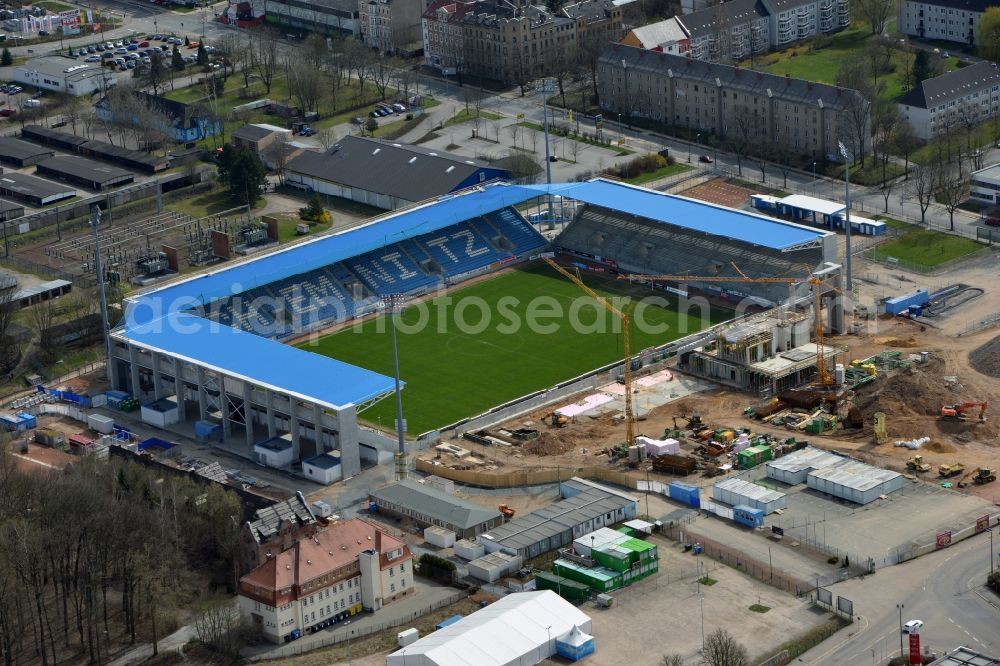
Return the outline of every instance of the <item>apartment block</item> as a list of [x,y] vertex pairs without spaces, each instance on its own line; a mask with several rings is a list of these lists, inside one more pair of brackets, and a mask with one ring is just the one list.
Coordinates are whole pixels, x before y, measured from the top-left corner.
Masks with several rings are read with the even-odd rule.
[[920,38],[949,41],[969,45],[975,45],[976,31],[980,17],[992,3],[988,0],[901,0],[899,4],[897,25],[899,32]]
[[[723,137],[745,134],[788,153],[805,157],[836,157],[838,140],[847,141],[858,134],[854,117],[861,116],[865,127],[869,124],[866,102],[858,91],[718,64],[616,44],[600,57],[598,67],[598,88],[602,109],[613,114],[621,113],[655,120],[670,125]],[[862,110],[857,116],[850,112],[854,109]]]
[[352,519],[335,524],[306,538],[299,539],[293,546],[272,556],[239,580],[238,603],[242,614],[271,642],[281,643],[341,622],[362,611],[379,611],[384,605],[414,591],[412,554],[405,543],[364,520]]
[[928,140],[967,124],[976,124],[998,116],[1000,112],[1000,74],[990,62],[981,61],[927,80],[909,91],[899,102],[900,116],[909,123],[917,137]]
[[554,59],[561,54],[569,54],[582,42],[599,43],[618,40],[622,35],[621,9],[611,0],[584,0],[552,10],[543,4],[531,4],[522,0],[477,0],[469,3],[434,2],[423,14],[422,25],[424,52],[427,62],[447,74],[462,72],[510,83],[528,82],[545,75]]
[[367,45],[383,53],[412,52],[418,50],[421,39],[421,15],[423,11],[423,0],[358,0],[358,24],[361,40]]

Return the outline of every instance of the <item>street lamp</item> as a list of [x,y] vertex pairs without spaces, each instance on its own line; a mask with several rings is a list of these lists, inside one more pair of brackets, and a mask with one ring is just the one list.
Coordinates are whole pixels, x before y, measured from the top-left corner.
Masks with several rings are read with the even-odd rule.
[[817,161],[814,160],[812,164],[813,175],[814,177],[814,182],[817,178],[816,169],[817,165]]
[[902,611],[904,608],[904,604],[896,604],[899,614],[899,620],[900,642],[900,654],[901,660],[903,657],[903,643],[902,620]]
[[850,204],[849,177],[850,162],[851,158],[843,142],[838,141],[839,151],[845,160],[845,243],[846,292],[853,291],[852,278],[851,233],[850,212],[851,202]]
[[[625,95],[625,99],[628,100],[629,98],[628,74],[627,67],[627,62],[624,58],[620,60],[623,70],[624,75]],[[630,128],[630,122],[629,124],[629,130]]]
[[988,529],[990,537],[990,573],[992,577],[994,570],[994,557],[993,552],[994,554],[993,545],[993,529]]

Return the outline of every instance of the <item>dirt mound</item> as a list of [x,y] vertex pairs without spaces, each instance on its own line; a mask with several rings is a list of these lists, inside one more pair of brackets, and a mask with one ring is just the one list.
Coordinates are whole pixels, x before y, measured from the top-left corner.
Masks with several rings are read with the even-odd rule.
[[924,446],[923,448],[929,451],[937,453],[952,453],[956,451],[956,447],[949,444],[938,441],[932,441]]
[[886,346],[898,348],[914,348],[920,346],[920,343],[912,336],[908,338],[897,338],[893,337],[889,338],[880,338],[876,339],[876,342]]
[[547,432],[543,432],[537,438],[530,441],[522,447],[523,451],[532,455],[543,456],[548,456],[561,455],[570,451],[575,447],[573,442],[552,433]]
[[989,377],[1000,378],[1000,336],[997,336],[978,348],[969,353],[969,359],[970,365],[979,372]]

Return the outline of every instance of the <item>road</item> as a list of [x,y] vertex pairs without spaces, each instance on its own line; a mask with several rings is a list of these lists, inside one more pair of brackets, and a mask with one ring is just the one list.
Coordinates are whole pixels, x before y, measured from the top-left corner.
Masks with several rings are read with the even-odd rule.
[[[1000,655],[1000,598],[983,586],[989,566],[990,539],[987,533],[963,541],[947,549],[933,553],[901,565],[879,570],[876,574],[830,586],[834,596],[843,596],[854,601],[854,612],[861,620],[802,656],[794,662],[820,666],[860,665],[869,663],[881,664],[900,651],[900,614],[895,604],[903,604],[902,622],[914,619],[922,620],[921,644],[940,654],[961,645],[995,656]],[[903,635],[906,650],[909,643]]]

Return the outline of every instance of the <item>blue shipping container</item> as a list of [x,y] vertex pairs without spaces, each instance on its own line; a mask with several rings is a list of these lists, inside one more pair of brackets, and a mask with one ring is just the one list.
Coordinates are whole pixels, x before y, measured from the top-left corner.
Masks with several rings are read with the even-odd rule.
[[734,515],[733,516],[735,522],[754,528],[762,526],[764,522],[764,510],[758,509],[744,505],[740,505],[733,508]]
[[912,305],[924,306],[929,300],[929,293],[925,290],[918,290],[916,291],[886,300],[885,305],[887,314],[897,315],[905,311]]
[[669,484],[669,494],[670,498],[696,508],[700,508],[700,490],[698,487],[674,481]]
[[21,412],[16,415],[21,418],[24,427],[29,429],[37,427],[37,422],[36,417],[28,413],[24,412]]

